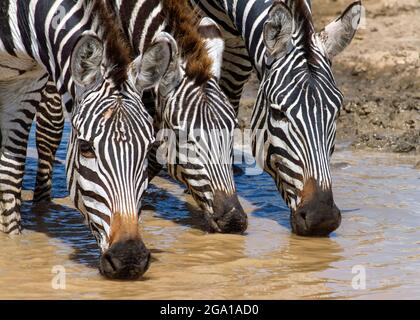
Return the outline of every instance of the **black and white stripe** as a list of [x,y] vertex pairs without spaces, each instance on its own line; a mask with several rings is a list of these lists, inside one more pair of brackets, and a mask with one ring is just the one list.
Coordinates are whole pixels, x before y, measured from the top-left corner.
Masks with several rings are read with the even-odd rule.
[[[109,246],[112,230],[112,216],[118,215],[138,217],[141,197],[147,185],[147,152],[154,139],[153,134],[152,120],[141,101],[141,92],[144,88],[137,85],[137,78],[143,77],[143,85],[150,87],[157,84],[139,72],[140,60],[130,63],[130,54],[118,38],[120,34],[101,0],[86,0],[26,1],[10,0],[1,2],[2,17],[0,21],[0,54],[1,58],[0,71],[0,120],[1,124],[0,175],[0,230],[9,233],[18,233],[20,229],[20,197],[29,129],[36,110],[38,117],[37,139],[40,152],[40,166],[35,199],[48,197],[50,185],[51,169],[50,165],[61,133],[62,120],[56,88],[62,97],[73,124],[67,159],[67,176],[71,197],[75,206],[84,214],[103,251]],[[53,82],[44,87],[48,80],[47,71]],[[46,112],[45,106],[46,102],[50,103]],[[48,130],[53,127],[53,134]]]
[[[354,3],[338,18],[319,33],[315,32],[312,18],[310,2],[305,0],[237,0],[233,1],[221,0],[191,0],[205,14],[216,20],[223,29],[223,36],[242,44],[225,55],[221,84],[225,91],[238,93],[230,101],[237,106],[244,83],[249,74],[249,64],[254,67],[261,82],[251,121],[253,152],[260,166],[273,177],[281,194],[293,213],[305,203],[305,197],[318,192],[331,194],[328,201],[333,209],[329,160],[334,148],[336,129],[336,120],[340,110],[343,97],[336,85],[331,69],[331,59],[349,44],[356,30],[360,17],[360,2]],[[308,187],[314,180],[316,187]]]
[[[72,117],[72,131],[67,156],[67,173],[70,196],[75,204],[85,217],[103,251],[108,248],[111,233],[113,215],[119,214],[124,215],[127,219],[138,220],[140,212],[141,198],[148,185],[147,172],[147,153],[153,140],[153,132],[149,115],[145,109],[140,107],[142,105],[140,96],[134,87],[126,86],[122,91],[116,91],[111,86],[99,87],[88,95],[74,109]],[[107,98],[98,99],[103,90],[108,93]]]
[[38,155],[38,166],[33,201],[36,202],[47,201],[51,199],[52,178],[55,155],[61,141],[65,121],[61,97],[58,93],[54,82],[50,79],[41,93],[41,100],[36,109],[36,144]]
[[[223,44],[218,27],[209,19],[205,19],[197,26],[190,22],[192,28],[197,28],[209,36],[202,35],[213,63],[212,76],[204,83],[197,83],[194,78],[185,74],[184,66],[186,62],[181,54],[182,48],[174,43],[173,52],[175,61],[171,66],[171,72],[163,78],[156,92],[156,108],[153,102],[147,109],[153,110],[156,131],[173,132],[178,137],[184,133],[188,140],[182,143],[178,140],[170,142],[157,141],[151,151],[149,158],[149,177],[153,178],[162,168],[162,161],[166,164],[169,172],[172,177],[186,185],[188,189],[215,229],[219,231],[231,231],[218,225],[216,221],[227,212],[217,206],[215,202],[225,202],[228,198],[233,204],[228,208],[238,210],[246,221],[246,218],[237,199],[232,169],[233,153],[233,134],[237,124],[236,116],[233,108],[219,86],[220,68],[221,61],[218,60],[223,51]],[[163,31],[167,32],[178,41],[173,28],[175,16],[171,16],[167,13],[161,1],[140,0],[134,1],[107,0],[119,18],[121,26],[137,54],[144,52]],[[166,1],[168,6],[179,4],[185,6],[185,10],[190,10],[187,0]],[[158,149],[166,151],[157,155]],[[170,148],[165,148],[172,144]]]

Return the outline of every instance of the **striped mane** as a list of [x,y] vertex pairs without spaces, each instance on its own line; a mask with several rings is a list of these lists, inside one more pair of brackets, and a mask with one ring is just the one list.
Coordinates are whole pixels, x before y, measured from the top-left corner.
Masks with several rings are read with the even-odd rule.
[[207,53],[205,46],[205,44],[197,30],[198,28],[198,22],[197,15],[190,6],[187,0],[163,0],[162,3],[163,13],[167,21],[168,25],[171,29],[176,40],[180,48],[181,57],[186,60],[186,74],[188,78],[195,79],[196,84],[200,85],[207,81],[211,78],[211,70],[212,62]]
[[92,9],[93,17],[97,19],[100,27],[100,34],[98,35],[104,43],[104,53],[108,66],[113,66],[108,75],[117,86],[123,83],[127,78],[127,69],[132,59],[133,54],[131,48],[126,41],[124,35],[113,17],[113,15],[103,0],[86,0],[87,7],[92,3]]
[[300,29],[301,38],[300,43],[302,46],[306,57],[309,61],[313,59],[313,54],[311,48],[311,40],[312,36],[315,31],[311,10],[310,0],[286,0],[286,4],[290,9],[293,15],[294,20],[298,29]]

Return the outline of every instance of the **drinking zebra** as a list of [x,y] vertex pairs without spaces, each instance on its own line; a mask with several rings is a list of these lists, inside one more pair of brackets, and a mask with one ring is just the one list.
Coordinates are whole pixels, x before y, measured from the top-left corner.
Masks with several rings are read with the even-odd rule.
[[236,116],[234,110],[218,85],[223,51],[223,42],[219,29],[211,19],[205,18],[196,25],[196,16],[186,0],[145,1],[139,0],[134,2],[107,0],[108,7],[114,11],[122,29],[134,47],[136,56],[147,50],[155,37],[165,30],[174,36],[167,35],[168,43],[171,43],[172,61],[169,70],[161,80],[156,100],[146,101],[146,106],[155,116],[155,125],[156,133],[160,130],[168,135],[160,135],[149,154],[149,177],[150,181],[162,168],[162,163],[167,164],[168,171],[173,178],[186,185],[191,194],[204,213],[212,229],[219,232],[241,233],[247,228],[247,217],[238,200],[232,172],[233,144],[233,132],[237,124]]
[[72,131],[68,150],[66,171],[71,200],[85,217],[101,249],[100,269],[106,276],[114,278],[136,278],[145,272],[149,264],[150,254],[139,235],[138,222],[142,195],[147,186],[147,153],[154,140],[152,120],[141,102],[141,92],[156,86],[172,61],[171,46],[165,37],[157,37],[151,46],[139,57],[132,61],[130,51],[102,0],[79,0],[35,1],[1,0],[0,7],[2,14],[0,20],[0,190],[0,231],[12,234],[20,233],[21,227],[20,211],[22,182],[28,134],[36,107],[41,102],[41,93],[50,75],[67,109],[71,114]]
[[343,97],[336,84],[331,69],[331,60],[351,42],[359,23],[361,14],[361,1],[354,2],[336,19],[319,32],[315,32],[312,16],[310,2],[303,0],[238,0],[234,1],[218,0],[191,0],[193,4],[197,5],[203,14],[212,18],[221,26],[226,45],[221,76],[221,86],[228,95],[232,103],[237,109],[244,84],[248,78],[253,67],[256,71],[261,82],[251,121],[253,154],[260,166],[273,177],[283,198],[291,210],[291,225],[294,232],[301,235],[327,235],[336,229],[341,224],[341,214],[333,199],[330,169],[330,158],[333,152],[336,129],[336,122],[342,103]]
[[[160,172],[161,166],[156,158],[158,150],[163,150],[159,160],[164,160],[171,176],[185,185],[206,216],[215,231],[224,232],[243,232],[247,226],[247,217],[238,200],[232,172],[233,150],[233,132],[237,125],[235,111],[218,85],[224,47],[219,28],[211,19],[205,18],[195,26],[196,17],[187,0],[179,0],[151,1],[139,0],[132,2],[117,0],[107,0],[120,19],[121,26],[138,55],[145,49],[160,30],[168,31],[179,45],[179,53],[173,48],[174,59],[169,71],[162,79],[162,83],[157,94],[155,124],[155,129],[168,132],[167,141],[159,138],[149,157],[149,178]],[[199,39],[203,36],[204,42]]]

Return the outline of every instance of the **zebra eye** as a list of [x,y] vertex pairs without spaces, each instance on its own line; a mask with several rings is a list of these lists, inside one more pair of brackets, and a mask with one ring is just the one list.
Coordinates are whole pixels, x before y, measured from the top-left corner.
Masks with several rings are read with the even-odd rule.
[[286,113],[277,109],[273,109],[272,114],[275,120],[280,121],[282,121],[287,122],[288,120]]
[[271,113],[274,119],[278,121],[282,121],[287,122],[288,120],[288,118],[285,111],[280,108],[281,107],[276,104],[271,104],[271,109],[270,107]]
[[89,159],[95,158],[95,155],[93,147],[91,142],[84,140],[79,140],[79,150],[82,156]]

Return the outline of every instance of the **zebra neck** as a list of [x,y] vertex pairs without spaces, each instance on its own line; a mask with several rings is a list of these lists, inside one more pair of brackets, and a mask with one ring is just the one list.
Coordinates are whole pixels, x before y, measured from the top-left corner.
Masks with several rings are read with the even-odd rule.
[[135,55],[138,55],[144,52],[150,45],[154,38],[160,31],[164,31],[166,27],[166,23],[162,11],[161,1],[153,0],[155,1],[141,0],[133,1],[111,0],[107,0],[109,8],[112,10],[121,28],[135,51]]
[[[50,74],[66,106],[70,106],[75,95],[75,90],[71,75],[70,64],[72,51],[80,36],[88,32],[94,33],[99,39],[103,40],[105,46],[110,36],[109,23],[102,23],[107,19],[103,4],[102,0],[40,0],[26,1],[8,0],[7,9],[9,20],[7,27],[9,34],[4,37],[0,34],[2,42],[10,39],[11,46],[9,54],[23,59],[28,58],[35,60]],[[107,58],[107,63],[112,64],[112,59]]]
[[267,18],[268,12],[271,6],[272,2],[271,0],[261,1],[263,0],[238,0],[234,1],[218,0],[220,6],[222,6],[237,30],[239,36],[243,39],[253,65],[257,72],[259,78],[261,81],[266,50],[263,40],[263,25]]
[[[36,1],[21,1],[11,0],[9,3],[9,14],[12,14],[11,21],[16,19],[16,23],[11,23],[11,31],[20,36],[15,43],[15,51],[17,55],[27,55],[35,60],[46,69],[56,84],[59,92],[63,94],[67,92],[71,93],[73,90],[69,84],[69,64],[71,51],[76,41],[82,32],[89,29],[88,18],[91,12],[84,4],[89,2],[80,0],[76,2],[71,0],[61,1],[42,0]],[[66,100],[72,97],[67,95]],[[15,11],[15,17],[12,11]]]

